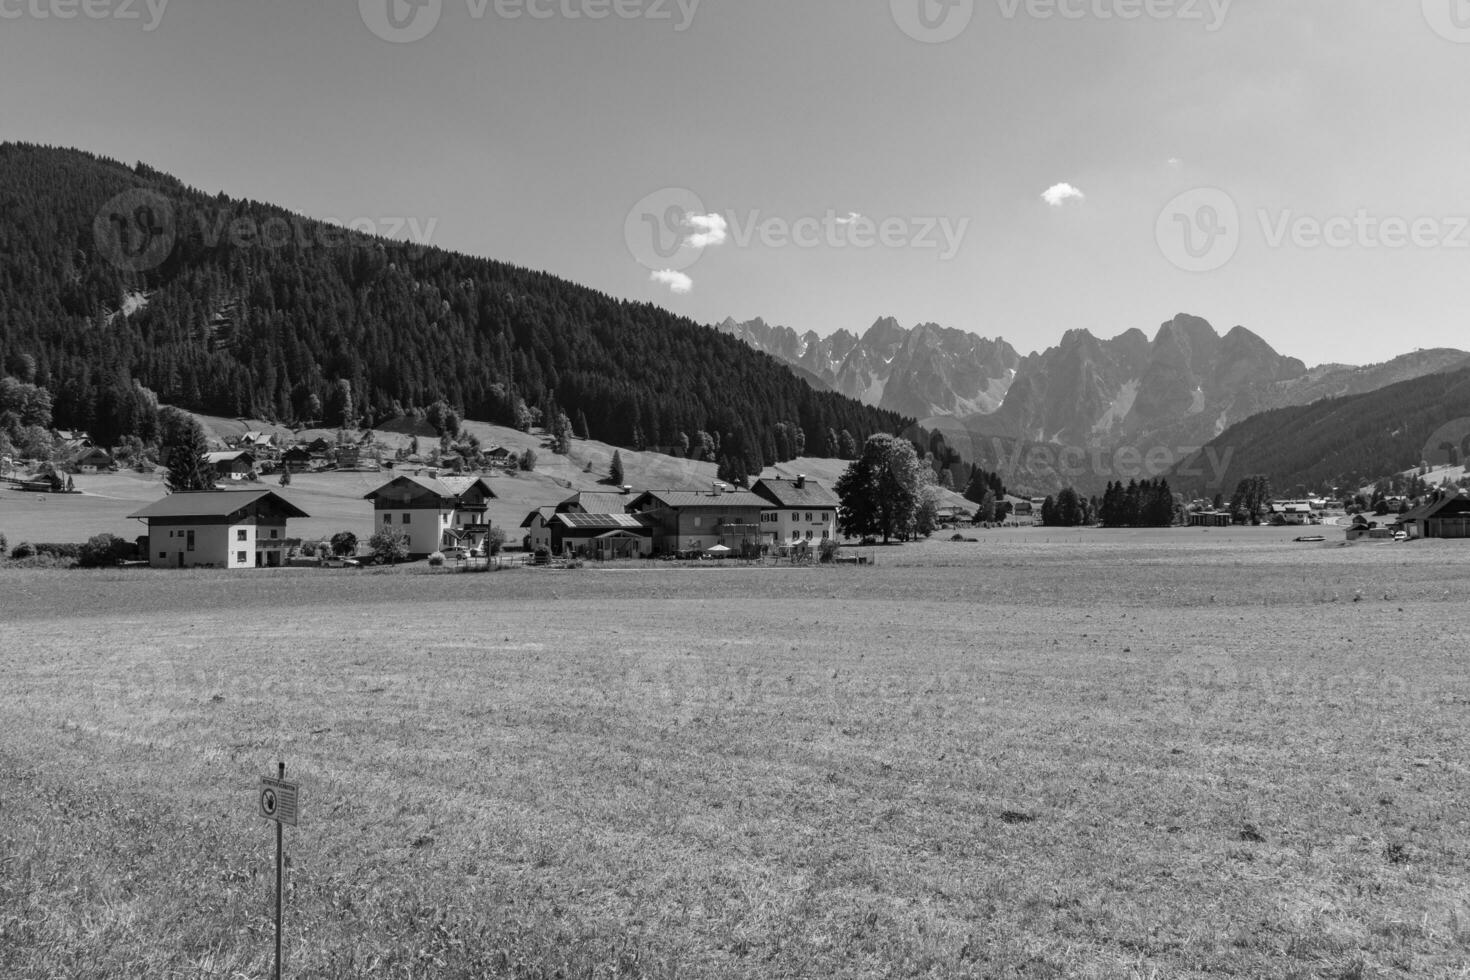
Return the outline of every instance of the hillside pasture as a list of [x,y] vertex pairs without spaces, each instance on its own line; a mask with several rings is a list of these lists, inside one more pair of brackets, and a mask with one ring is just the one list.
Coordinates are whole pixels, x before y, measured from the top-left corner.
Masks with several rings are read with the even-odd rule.
[[1465,812],[1470,705],[1464,609],[1470,600],[1470,550],[1452,545],[1323,547],[1236,534],[1159,540],[1145,532],[1049,541],[1041,531],[878,550],[876,567],[528,570],[474,576],[407,572],[0,572],[0,667],[9,689],[0,711],[0,769],[7,787],[0,841],[0,976],[258,978],[268,976],[271,831],[254,811],[255,782],[281,759],[304,785],[302,827],[286,832],[291,859],[287,959],[291,977],[1316,977],[1461,976],[1470,966],[1470,821]]

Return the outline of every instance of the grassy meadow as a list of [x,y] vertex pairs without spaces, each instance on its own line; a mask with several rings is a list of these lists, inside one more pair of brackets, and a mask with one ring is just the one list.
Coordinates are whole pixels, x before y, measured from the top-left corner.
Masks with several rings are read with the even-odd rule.
[[1279,532],[1042,534],[1038,530],[880,550],[875,567],[527,569],[475,576],[413,572],[0,572],[0,976],[7,978],[261,978],[269,975],[273,833],[255,811],[256,782],[282,760],[303,784],[301,827],[287,830],[289,977],[886,978],[1460,977],[1470,975],[1470,670],[1470,550],[1447,542],[1349,547],[1293,544]]

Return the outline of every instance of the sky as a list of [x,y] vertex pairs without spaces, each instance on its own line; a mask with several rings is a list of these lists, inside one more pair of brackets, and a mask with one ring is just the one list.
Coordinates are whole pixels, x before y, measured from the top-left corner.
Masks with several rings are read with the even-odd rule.
[[800,330],[863,332],[879,317],[934,323],[1008,340],[1026,354],[1080,327],[1105,337],[1193,313],[1224,331],[1241,324],[1306,362],[1374,363],[1417,348],[1470,345],[1470,136],[1464,87],[1470,76],[1470,0],[519,0],[0,0],[0,139],[76,147],[131,163],[142,160],[199,188],[277,203],[305,214],[551,272],[616,296],[653,302],[703,323],[759,317]]

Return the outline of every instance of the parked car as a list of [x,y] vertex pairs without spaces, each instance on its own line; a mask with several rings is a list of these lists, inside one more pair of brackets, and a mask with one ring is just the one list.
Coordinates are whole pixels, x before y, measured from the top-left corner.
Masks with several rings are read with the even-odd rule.
[[362,566],[358,559],[350,557],[334,556],[326,557],[322,562],[322,566],[329,568],[358,568]]

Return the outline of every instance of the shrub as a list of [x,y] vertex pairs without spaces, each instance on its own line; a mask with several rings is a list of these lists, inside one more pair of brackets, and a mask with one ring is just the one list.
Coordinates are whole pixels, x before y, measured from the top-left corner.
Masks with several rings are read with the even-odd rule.
[[300,546],[300,552],[303,557],[310,558],[316,557],[317,553],[318,545],[316,541],[303,541]]
[[397,528],[383,527],[378,530],[369,541],[369,548],[377,563],[394,563],[405,560],[409,553],[409,540],[407,535]]
[[8,543],[6,536],[2,533],[0,533],[0,557],[3,557],[7,553]]
[[445,562],[445,555],[441,552],[436,552],[431,554],[428,560],[430,567],[442,567]]
[[537,464],[537,455],[533,449],[527,448],[521,455],[519,459],[519,469],[526,472],[533,472]]
[[79,560],[85,546],[79,543],[38,543],[33,546],[37,555],[45,555],[64,560],[71,561]]
[[330,542],[332,553],[338,556],[350,556],[356,553],[358,545],[357,536],[351,532],[344,531],[333,535]]
[[22,542],[16,546],[10,555],[11,561],[22,561],[28,559],[34,558],[37,554],[35,546],[27,542]]
[[492,528],[486,537],[484,546],[486,555],[491,557],[499,555],[504,548],[507,538],[505,530],[501,528]]
[[84,568],[110,567],[130,558],[134,550],[133,545],[124,539],[111,534],[99,534],[90,539],[80,550],[78,557],[78,564]]

